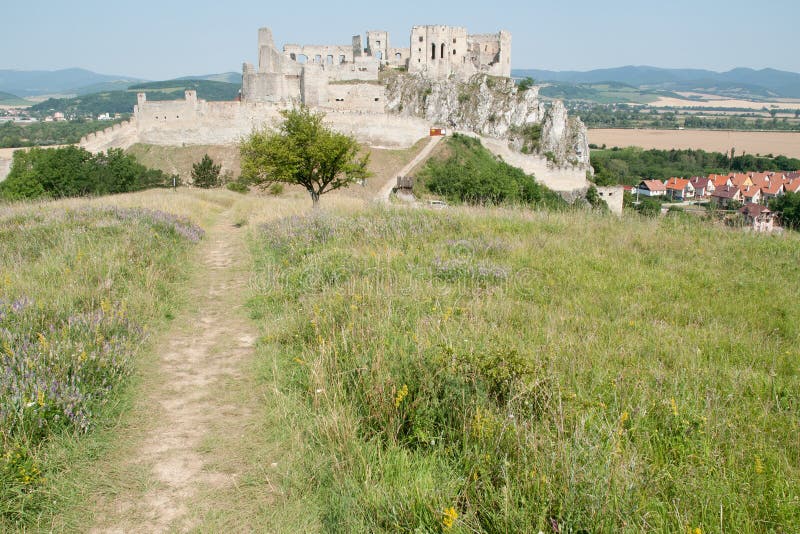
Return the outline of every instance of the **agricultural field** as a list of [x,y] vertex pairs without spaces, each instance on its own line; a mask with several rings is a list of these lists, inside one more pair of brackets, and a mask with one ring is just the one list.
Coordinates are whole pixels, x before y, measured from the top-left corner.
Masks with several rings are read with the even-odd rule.
[[800,156],[800,132],[759,132],[737,131],[686,130],[620,129],[590,129],[589,134],[589,142],[598,146],[619,147],[635,146],[647,149],[698,149],[714,152],[730,153],[731,148],[736,148],[736,154],[778,154],[796,158]]

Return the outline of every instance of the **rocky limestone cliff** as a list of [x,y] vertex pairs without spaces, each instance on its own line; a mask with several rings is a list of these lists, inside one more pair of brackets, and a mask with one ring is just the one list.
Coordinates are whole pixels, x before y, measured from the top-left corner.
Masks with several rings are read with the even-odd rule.
[[432,123],[454,129],[469,130],[484,136],[508,140],[512,148],[527,153],[531,152],[546,155],[560,165],[572,165],[589,168],[589,152],[586,128],[578,118],[569,118],[562,102],[558,101],[547,107],[539,98],[538,88],[532,87],[525,91],[518,90],[513,80],[480,74],[474,76],[467,81],[461,81],[452,77],[447,80],[434,80],[412,74],[398,74],[387,79],[387,112],[424,118]]

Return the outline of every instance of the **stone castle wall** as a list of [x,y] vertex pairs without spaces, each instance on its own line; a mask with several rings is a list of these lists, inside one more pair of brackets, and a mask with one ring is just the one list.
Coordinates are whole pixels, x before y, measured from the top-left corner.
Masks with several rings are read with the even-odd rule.
[[[160,145],[234,144],[256,129],[279,124],[282,119],[280,111],[293,107],[291,103],[208,102],[196,98],[195,91],[186,91],[186,99],[177,101],[149,101],[142,95],[134,111],[133,126],[136,138],[130,144],[137,142]],[[316,106],[326,111],[326,121],[333,129],[355,137],[361,142],[371,146],[406,148],[428,134],[429,123],[421,119],[391,115],[384,113],[383,87],[372,84],[329,85],[330,91],[325,93],[326,105]],[[345,102],[336,102],[339,97]]]

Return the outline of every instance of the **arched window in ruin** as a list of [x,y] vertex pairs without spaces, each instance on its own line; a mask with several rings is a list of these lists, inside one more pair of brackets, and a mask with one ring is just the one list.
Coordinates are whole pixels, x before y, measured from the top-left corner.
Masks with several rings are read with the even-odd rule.
[[322,62],[322,58],[321,54],[316,54],[314,57],[314,63],[319,64],[323,63]]
[[290,59],[293,61],[297,61],[297,55],[294,53],[290,53]]
[[328,65],[332,65],[334,61],[334,56],[332,55],[328,55],[326,58],[326,62]]
[[399,62],[402,60],[402,54],[398,52],[399,53],[395,53],[395,59],[398,63]]
[[431,59],[434,60],[436,59],[436,45],[434,42],[431,46]]
[[344,55],[340,55],[339,58],[339,64],[342,64],[346,62],[346,56]]
[[441,45],[441,51],[440,58],[444,59],[445,57],[445,45],[443,42]]
[[381,51],[378,51],[376,54],[377,59],[381,60],[383,59],[383,55]]
[[302,54],[298,54],[296,57],[296,61],[299,63],[304,64],[308,62],[308,58],[306,55]]

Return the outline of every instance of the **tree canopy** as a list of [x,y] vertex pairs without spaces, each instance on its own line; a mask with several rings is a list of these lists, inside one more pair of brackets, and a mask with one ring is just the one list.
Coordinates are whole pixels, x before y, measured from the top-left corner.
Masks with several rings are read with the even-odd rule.
[[11,171],[6,180],[0,183],[0,197],[9,200],[40,198],[55,198],[122,193],[156,187],[165,187],[172,184],[172,177],[158,170],[149,169],[138,163],[133,156],[126,154],[120,149],[110,149],[105,153],[93,154],[80,147],[69,146],[55,149],[33,148],[28,151],[19,150],[14,153]]
[[309,193],[316,208],[320,196],[328,192],[367,178],[371,174],[368,170],[369,154],[360,155],[360,146],[354,138],[330,130],[323,124],[324,114],[311,112],[306,106],[282,112],[284,120],[276,131],[266,129],[255,132],[240,144],[242,176],[252,184],[266,185],[278,182],[302,185]]
[[220,179],[221,165],[215,164],[212,158],[206,153],[201,161],[193,165],[191,174],[193,183],[196,187],[207,188],[217,187],[220,183]]

